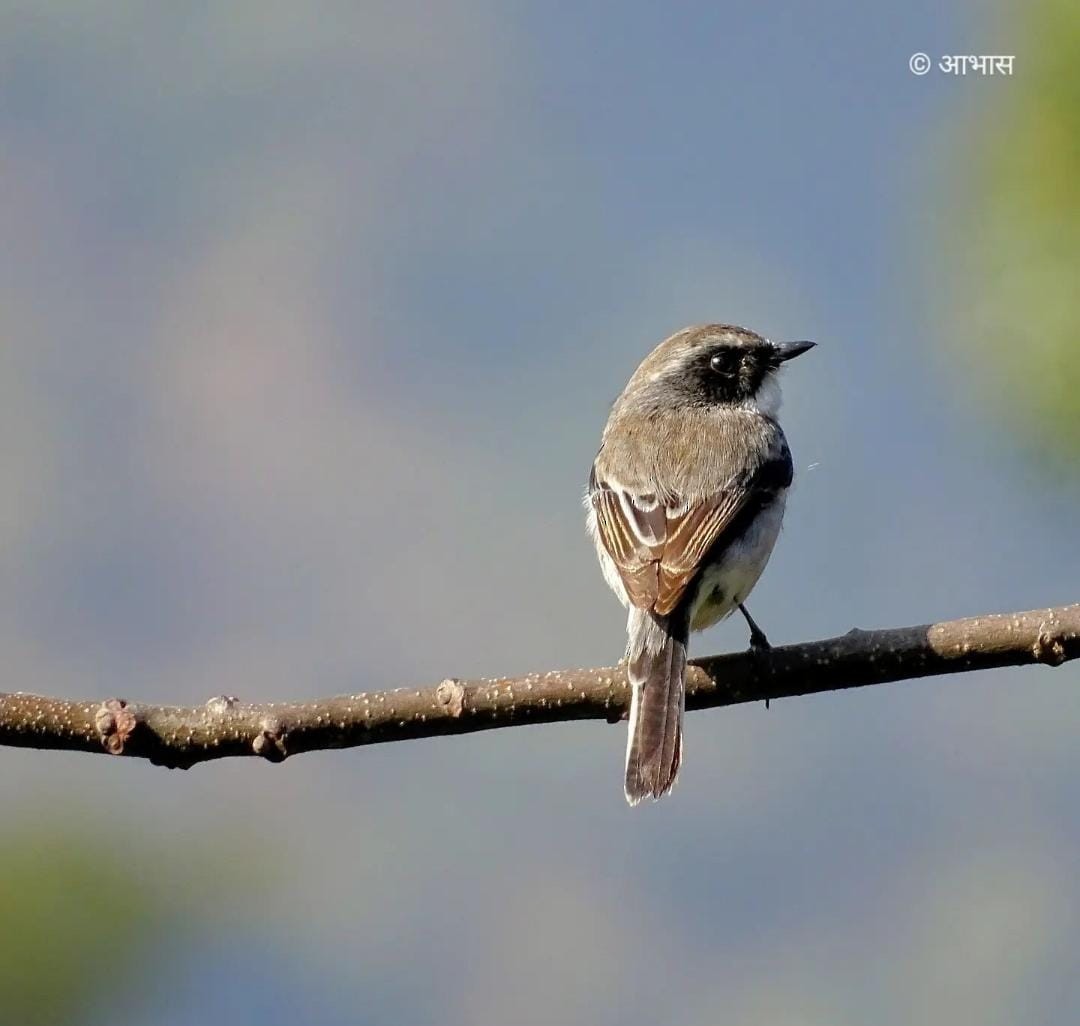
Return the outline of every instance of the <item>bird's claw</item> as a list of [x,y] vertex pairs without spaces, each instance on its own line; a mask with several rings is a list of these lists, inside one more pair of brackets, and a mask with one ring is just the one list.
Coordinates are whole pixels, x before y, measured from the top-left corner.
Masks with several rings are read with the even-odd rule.
[[771,651],[773,647],[764,633],[761,630],[751,631],[749,646],[750,650],[756,653],[761,654],[767,653]]

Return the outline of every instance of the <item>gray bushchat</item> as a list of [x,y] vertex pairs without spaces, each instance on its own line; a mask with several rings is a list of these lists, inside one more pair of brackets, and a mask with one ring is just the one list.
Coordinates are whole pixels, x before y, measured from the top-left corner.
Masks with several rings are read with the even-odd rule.
[[783,363],[813,347],[808,341],[774,343],[747,329],[721,324],[684,328],[661,343],[644,359],[613,406],[589,480],[587,500],[588,524],[607,583],[628,611],[626,665],[632,690],[625,772],[625,794],[631,806],[648,796],[659,799],[673,787],[681,762],[687,645],[690,631],[705,629],[739,608],[748,622],[753,647],[767,647],[767,641],[743,605],[766,565],[778,536],[793,471],[789,446],[777,420],[781,394],[776,373]]

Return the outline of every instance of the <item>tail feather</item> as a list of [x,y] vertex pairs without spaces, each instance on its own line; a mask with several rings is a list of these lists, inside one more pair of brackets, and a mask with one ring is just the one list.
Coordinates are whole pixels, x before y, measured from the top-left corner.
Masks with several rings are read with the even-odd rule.
[[670,791],[676,780],[682,756],[682,721],[685,703],[685,683],[688,625],[683,617],[659,617],[634,609],[629,627],[628,674],[632,689],[626,762],[625,791],[628,802],[633,806],[646,797],[658,799]]

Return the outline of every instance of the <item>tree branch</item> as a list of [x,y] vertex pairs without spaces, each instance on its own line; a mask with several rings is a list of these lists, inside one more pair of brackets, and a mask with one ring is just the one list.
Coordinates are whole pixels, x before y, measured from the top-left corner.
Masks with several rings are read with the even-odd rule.
[[[187,768],[197,763],[225,757],[256,756],[275,762],[303,752],[469,732],[522,724],[584,719],[623,719],[630,695],[622,666],[537,673],[521,677],[468,681],[448,679],[433,687],[364,693],[296,703],[247,704],[223,695],[196,707],[157,706],[120,700],[70,701],[21,693],[0,694],[0,745],[126,755],[170,767]],[[1056,665],[1080,656],[1080,603],[1056,608],[971,618],[913,627],[870,631],[854,630],[841,637],[772,649],[763,653],[749,651],[694,660],[688,672],[687,708],[699,709],[817,693],[921,677],[1035,663]]]

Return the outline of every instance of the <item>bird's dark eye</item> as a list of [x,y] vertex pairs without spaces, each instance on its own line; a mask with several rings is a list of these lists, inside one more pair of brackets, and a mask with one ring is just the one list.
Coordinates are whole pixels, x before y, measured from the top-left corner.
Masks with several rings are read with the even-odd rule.
[[708,364],[708,369],[712,370],[713,374],[722,374],[728,377],[739,374],[739,354],[729,349],[721,349],[713,354]]

